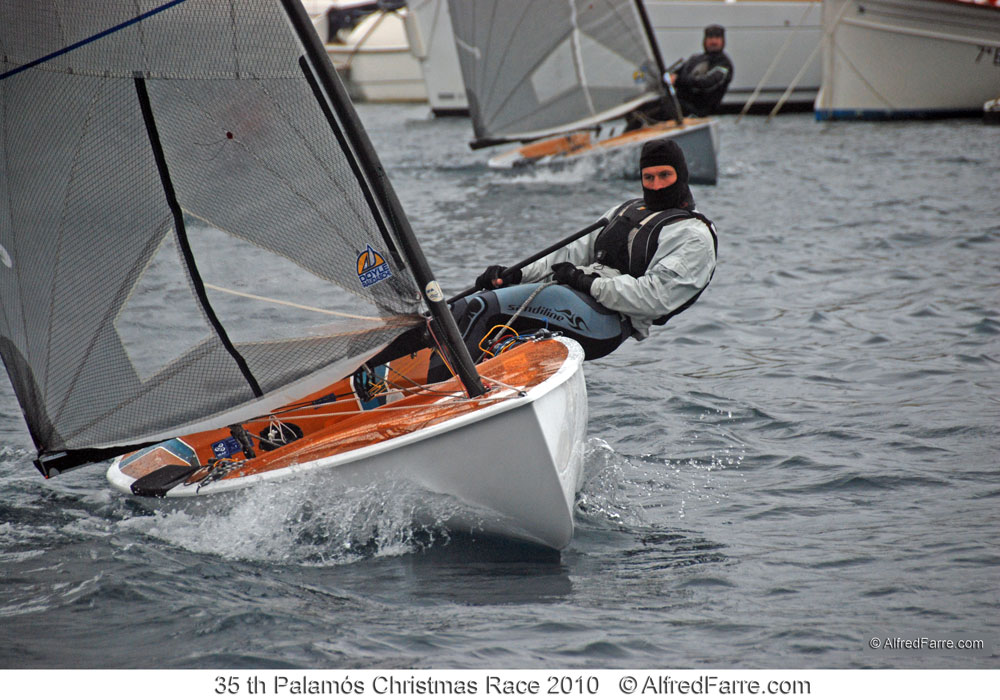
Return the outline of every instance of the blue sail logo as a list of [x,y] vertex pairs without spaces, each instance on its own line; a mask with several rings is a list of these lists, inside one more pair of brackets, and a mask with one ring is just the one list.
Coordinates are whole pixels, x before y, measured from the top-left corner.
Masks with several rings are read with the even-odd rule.
[[369,245],[366,250],[357,258],[357,273],[362,286],[367,288],[392,276],[389,266],[382,255]]

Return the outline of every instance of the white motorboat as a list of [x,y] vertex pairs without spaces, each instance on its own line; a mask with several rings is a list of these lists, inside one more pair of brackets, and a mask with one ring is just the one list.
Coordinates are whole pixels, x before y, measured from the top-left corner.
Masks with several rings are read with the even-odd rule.
[[823,10],[824,40],[822,89],[814,104],[817,119],[870,119],[974,116],[982,114],[984,102],[1000,93],[1000,2],[996,0],[825,0]]
[[[369,2],[358,8],[356,2],[343,5],[335,3],[325,12],[315,18],[314,23],[320,36],[325,23],[327,35],[325,46],[327,53],[355,101],[374,102],[426,102],[427,95],[421,66],[411,51],[405,24],[408,11],[402,2],[394,9],[380,9],[377,3]],[[343,21],[338,21],[339,14],[347,14]]]

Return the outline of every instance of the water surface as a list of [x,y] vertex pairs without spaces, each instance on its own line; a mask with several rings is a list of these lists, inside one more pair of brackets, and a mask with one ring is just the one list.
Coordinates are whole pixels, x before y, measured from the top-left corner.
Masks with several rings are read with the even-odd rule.
[[[429,498],[402,482],[345,494],[316,480],[250,494],[210,508],[152,508],[109,491],[100,466],[44,481],[29,463],[34,453],[7,381],[0,386],[0,666],[10,668],[491,668],[585,667],[706,668],[996,668],[1000,659],[1000,303],[1000,131],[974,121],[820,124],[806,114],[773,119],[721,117],[720,184],[693,188],[701,209],[719,225],[721,259],[713,283],[696,305],[645,340],[585,366],[591,407],[584,488],[578,497],[576,537],[561,556],[409,524],[412,509]],[[465,145],[472,135],[467,120],[429,118],[425,106],[362,106],[359,110],[446,293],[465,289],[486,264],[511,262],[593,221],[611,205],[636,195],[636,185],[584,167],[562,174],[493,172]],[[872,651],[871,637],[985,640],[983,651]],[[433,501],[443,519],[457,504]],[[490,461],[486,454],[470,456],[470,470]]]

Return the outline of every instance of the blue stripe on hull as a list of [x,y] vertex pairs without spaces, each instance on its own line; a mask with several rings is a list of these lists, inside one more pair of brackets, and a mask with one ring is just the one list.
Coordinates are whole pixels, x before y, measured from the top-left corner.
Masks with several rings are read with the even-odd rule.
[[941,110],[929,109],[908,109],[894,110],[872,109],[815,109],[814,113],[816,121],[880,121],[918,119],[935,119],[981,117],[983,110],[965,109],[945,109]]

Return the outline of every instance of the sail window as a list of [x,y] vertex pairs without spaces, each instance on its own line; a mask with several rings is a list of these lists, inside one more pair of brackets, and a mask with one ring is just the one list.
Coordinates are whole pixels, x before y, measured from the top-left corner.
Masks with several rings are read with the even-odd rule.
[[156,252],[136,281],[126,302],[114,321],[114,326],[126,355],[140,380],[145,382],[167,368],[176,360],[211,337],[211,330],[193,294],[178,251],[174,232],[171,227],[165,234]]
[[539,103],[547,103],[552,101],[560,95],[573,89],[578,81],[577,72],[574,63],[572,41],[568,38],[554,49],[531,75],[531,83]]
[[627,92],[625,87],[634,82],[634,74],[637,68],[636,62],[616,52],[609,47],[593,39],[585,34],[579,34],[579,39],[581,47],[580,55],[583,62],[583,82],[590,87],[607,88],[616,89],[621,92]]

